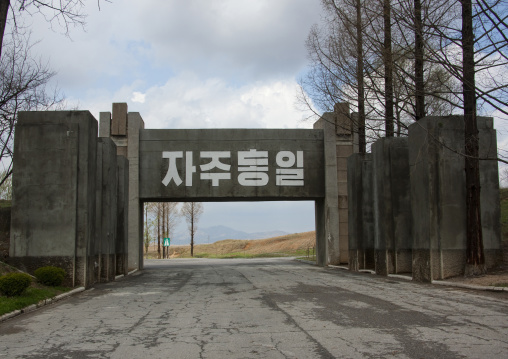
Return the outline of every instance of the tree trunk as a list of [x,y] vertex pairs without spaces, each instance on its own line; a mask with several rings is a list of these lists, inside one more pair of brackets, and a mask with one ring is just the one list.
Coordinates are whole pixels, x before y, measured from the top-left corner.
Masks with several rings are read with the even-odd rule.
[[194,239],[194,203],[192,203],[191,208],[192,208],[191,221],[191,257],[193,257],[193,253]]
[[[169,226],[168,222],[169,212],[169,208],[167,204],[168,203],[165,203],[166,209],[165,214],[166,212],[165,219],[165,238],[168,238],[169,236]],[[166,247],[165,250],[165,258],[169,258],[169,247]]]
[[479,132],[477,127],[476,108],[475,77],[474,46],[474,42],[472,4],[472,0],[462,0],[462,40],[463,62],[463,87],[464,109],[465,133],[465,163],[466,185],[466,208],[467,242],[465,276],[483,274],[486,271],[483,244],[481,222],[480,193],[479,156]]
[[356,43],[357,47],[356,49],[357,55],[357,70],[358,92],[358,124],[359,146],[359,153],[366,153],[365,123],[365,101],[364,78],[364,73],[363,42],[362,21],[361,0],[356,0],[356,31],[357,39]]
[[147,256],[149,244],[148,228],[148,223],[147,219],[148,215],[148,207],[145,203],[144,207],[145,209],[145,253]]
[[162,258],[165,259],[166,257],[166,248],[165,244],[166,232],[166,224],[165,220],[166,214],[166,206],[164,202],[162,205],[162,230],[163,246],[162,251],[163,249]]
[[1,57],[3,45],[3,41],[8,13],[9,6],[10,4],[10,0],[0,0],[0,59]]
[[425,107],[424,84],[424,51],[422,17],[421,0],[414,0],[414,9],[415,43],[415,119],[417,121],[425,116]]
[[385,86],[385,127],[386,137],[393,137],[394,133],[394,123],[393,100],[393,74],[391,28],[391,9],[390,0],[383,0],[383,7],[384,29],[384,42],[383,57],[385,74],[384,72]]
[[158,236],[157,234],[158,242],[158,248],[157,250],[158,254],[157,258],[160,259],[161,257],[161,245],[160,236],[160,232],[161,226],[160,225],[161,207],[160,209],[161,204],[159,202],[157,205],[157,224]]

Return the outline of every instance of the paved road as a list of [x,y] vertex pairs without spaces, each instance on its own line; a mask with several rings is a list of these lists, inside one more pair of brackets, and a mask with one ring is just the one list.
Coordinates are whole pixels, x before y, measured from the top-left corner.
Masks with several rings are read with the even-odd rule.
[[148,261],[144,271],[112,283],[102,284],[65,300],[0,324],[0,358],[300,358],[508,358],[508,293],[482,293],[419,284],[364,274],[356,274],[334,269],[323,269],[286,259],[214,260],[181,260]]

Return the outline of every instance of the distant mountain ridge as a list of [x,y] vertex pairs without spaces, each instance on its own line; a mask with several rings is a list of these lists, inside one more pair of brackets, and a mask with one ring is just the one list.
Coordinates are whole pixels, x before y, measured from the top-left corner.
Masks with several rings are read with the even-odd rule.
[[[229,239],[263,239],[285,235],[290,233],[278,230],[261,232],[249,233],[242,231],[236,230],[230,227],[219,225],[205,228],[198,228],[194,240],[196,244],[201,244],[212,243],[220,240]],[[174,233],[171,239],[171,245],[186,245],[190,244],[190,235],[187,229],[183,230],[180,230]]]

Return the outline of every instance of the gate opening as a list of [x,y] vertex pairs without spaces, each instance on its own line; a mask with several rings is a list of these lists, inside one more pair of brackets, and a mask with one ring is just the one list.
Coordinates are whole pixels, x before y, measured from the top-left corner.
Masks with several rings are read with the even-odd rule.
[[316,246],[315,225],[315,205],[313,201],[264,201],[260,202],[144,202],[143,207],[143,259],[212,258],[302,257],[315,261]]

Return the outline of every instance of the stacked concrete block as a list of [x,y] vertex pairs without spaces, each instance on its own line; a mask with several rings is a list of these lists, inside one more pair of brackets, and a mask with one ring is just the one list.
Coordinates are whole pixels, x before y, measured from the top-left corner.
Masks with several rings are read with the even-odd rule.
[[119,275],[128,273],[128,210],[129,195],[128,191],[129,185],[129,164],[127,159],[123,156],[118,155],[117,158],[118,171],[117,202],[117,233],[116,244],[116,274]]
[[[464,274],[466,243],[466,213],[465,164],[463,155],[464,147],[464,121],[462,116],[451,116],[447,117],[427,117],[410,126],[409,131],[409,158],[411,170],[411,185],[413,228],[413,280],[429,282],[434,279],[440,279]],[[483,238],[487,267],[492,267],[501,261],[501,252],[498,170],[496,161],[481,161],[480,167],[481,195],[481,211]],[[492,118],[478,118],[478,125],[480,136],[480,158],[497,158],[497,142]]]
[[11,211],[11,206],[5,207],[0,208],[0,261],[4,261],[4,259],[9,257],[10,237],[10,233]]
[[386,275],[393,273],[404,273],[411,272],[411,249],[412,245],[411,236],[412,221],[411,213],[410,181],[408,155],[408,138],[381,138],[372,145],[373,167],[373,197],[375,232],[375,269],[377,274]]
[[14,145],[13,174],[13,202],[11,224],[11,241],[9,262],[30,273],[39,267],[47,265],[55,265],[64,268],[68,274],[65,284],[75,286],[81,285],[88,286],[93,283],[93,250],[95,237],[96,177],[96,150],[97,122],[88,111],[57,111],[55,112],[21,112],[16,127],[16,136]]
[[127,236],[128,240],[127,251],[128,254],[127,265],[128,270],[143,269],[143,263],[142,222],[142,205],[139,194],[139,152],[140,130],[144,129],[144,123],[139,113],[129,113],[128,108],[126,103],[113,103],[112,112],[104,112],[100,113],[100,130],[99,135],[102,137],[109,137],[113,140],[117,147],[117,154],[126,157],[128,161],[129,170],[128,201],[128,225]]
[[372,154],[365,154],[355,153],[348,158],[348,164],[347,169],[348,173],[349,225],[349,261],[348,265],[350,270],[355,271],[363,269],[375,269],[374,250],[374,226],[372,172]]
[[339,103],[334,106],[334,112],[336,128],[336,151],[337,173],[338,206],[339,210],[339,245],[341,249],[339,259],[340,264],[347,264],[349,261],[349,256],[348,243],[349,245],[348,228],[348,207],[349,203],[348,198],[348,190],[347,186],[348,182],[347,163],[348,156],[358,152],[358,141],[356,127],[355,123],[352,119],[350,112],[348,103]]
[[116,272],[116,251],[117,229],[117,221],[118,175],[116,147],[113,141],[109,138],[99,138],[97,141],[97,179],[96,194],[97,198],[96,221],[96,238],[94,252],[95,256],[97,281],[101,282],[106,282],[114,280]]
[[324,157],[325,163],[324,167],[325,189],[325,197],[321,199],[317,199],[315,203],[316,241],[317,264],[321,266],[325,266],[329,264],[340,264],[340,252],[343,250],[339,242],[339,231],[337,179],[336,138],[336,129],[334,116],[330,113],[325,113],[314,125],[314,129],[323,129],[324,139]]
[[[338,226],[338,233],[336,238],[332,236],[327,236],[327,256],[328,264],[347,264],[349,260],[349,252],[348,247],[349,243],[348,234],[348,187],[347,158],[352,154],[358,152],[358,137],[356,131],[354,122],[349,111],[349,104],[345,103],[339,103],[334,106],[334,112],[324,114],[314,125],[315,129],[324,129],[325,137],[325,157],[330,165],[333,163],[336,171],[336,177],[334,176],[333,181],[335,181],[337,204],[327,195],[329,205],[327,207],[332,208],[338,212],[338,224],[333,224],[333,226]],[[320,202],[316,201],[316,214],[322,213],[318,209]],[[328,192],[331,187],[332,183],[324,185]],[[326,175],[326,181],[333,177]],[[316,229],[319,230],[318,224]]]
[[144,127],[144,122],[140,114],[136,112],[130,112],[128,118],[127,158],[129,162],[129,182],[128,237],[128,267],[129,271],[143,268],[143,239],[143,205],[140,199],[140,190],[139,185],[140,169],[139,157],[140,151],[139,147],[140,141],[140,132]]

